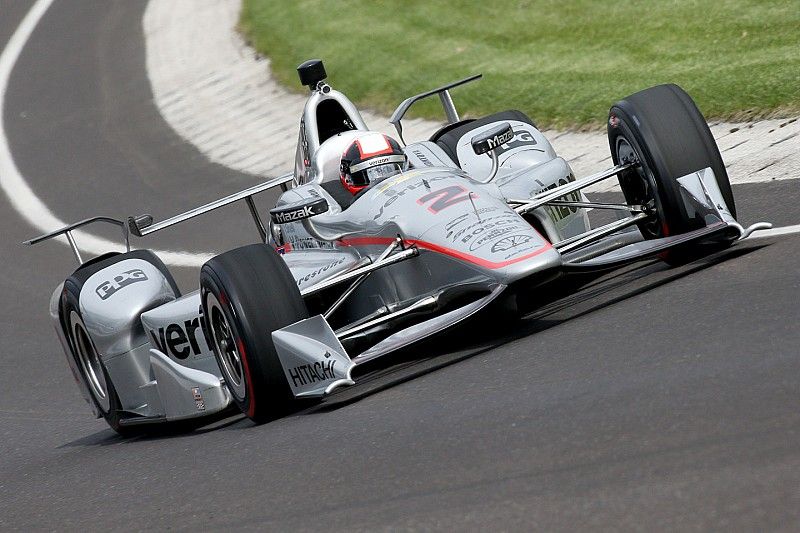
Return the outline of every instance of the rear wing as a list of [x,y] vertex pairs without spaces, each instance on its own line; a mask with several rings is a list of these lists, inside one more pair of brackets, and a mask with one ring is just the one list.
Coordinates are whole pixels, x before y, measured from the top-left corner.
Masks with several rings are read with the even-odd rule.
[[402,142],[406,144],[402,134],[402,127],[401,120],[413,104],[430,96],[438,94],[447,118],[448,124],[453,124],[459,121],[459,116],[449,92],[449,89],[463,85],[478,79],[482,78],[482,74],[477,74],[458,81],[452,82],[443,86],[408,98],[401,103],[393,113],[389,122],[394,125]]
[[267,242],[268,232],[257,210],[252,197],[257,194],[279,186],[284,191],[288,190],[288,184],[295,178],[291,172],[190,210],[154,224],[152,215],[146,214],[128,218],[126,222],[114,218],[103,216],[92,217],[63,227],[51,232],[22,242],[27,245],[33,245],[61,235],[65,235],[78,262],[84,264],[72,232],[78,228],[99,222],[109,223],[121,227],[127,251],[130,251],[130,234],[142,237],[235,202],[241,200],[246,202],[262,241]]
[[130,241],[128,228],[125,222],[110,217],[100,216],[95,216],[66,226],[46,234],[22,242],[26,245],[33,245],[61,235],[65,235],[71,248],[73,253],[80,264],[84,263],[74,237],[72,231],[84,226],[99,222],[103,222],[118,226],[122,229],[126,250],[130,252]]
[[289,188],[285,185],[294,179],[293,173],[288,173],[279,177],[211,202],[154,224],[152,216],[148,214],[128,218],[128,225],[130,232],[138,237],[142,237],[169,227],[243,199],[247,204],[263,242],[267,241],[267,231],[257,211],[252,196],[275,187],[280,187],[284,191]]

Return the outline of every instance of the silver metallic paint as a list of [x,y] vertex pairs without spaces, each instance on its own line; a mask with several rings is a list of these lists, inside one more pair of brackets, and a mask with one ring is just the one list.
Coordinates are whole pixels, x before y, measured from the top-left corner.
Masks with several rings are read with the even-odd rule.
[[[222,384],[218,375],[187,367],[177,363],[172,359],[156,349],[149,349],[150,364],[156,381],[158,385],[157,390],[163,406],[163,413],[168,420],[178,420],[216,413],[226,408],[231,402],[228,390]],[[201,409],[196,398],[197,394],[201,396],[203,405]]]
[[107,372],[114,384],[122,409],[144,416],[153,416],[158,414],[158,406],[149,405],[146,393],[143,389],[152,379],[149,358],[150,343],[145,343],[126,352],[103,358]]
[[[320,314],[272,332],[273,341],[292,393],[297,397],[320,397],[341,386],[355,384],[350,376],[354,365],[341,343],[327,322]],[[314,372],[313,368],[329,368],[329,372]],[[310,372],[315,374],[313,381],[306,378]]]
[[310,166],[305,164],[303,145],[307,146],[308,155],[311,159],[321,145],[318,127],[317,116],[317,107],[320,102],[328,100],[336,101],[346,113],[357,130],[368,130],[366,125],[359,111],[346,96],[338,91],[332,89],[327,92],[313,91],[306,103],[301,121],[301,126],[295,160],[295,184],[302,184],[307,183],[312,179],[309,175]]
[[[175,299],[174,291],[161,271],[149,262],[139,259],[126,259],[102,269],[88,278],[83,285],[79,301],[80,310],[90,334],[99,353],[106,359],[118,354],[126,353],[148,341],[140,321],[141,313]],[[98,286],[133,269],[140,269],[148,278],[124,287],[106,299],[102,299],[96,292]]]
[[[160,342],[159,333],[159,328],[166,328],[171,324],[183,325],[187,322],[201,321],[200,310],[200,292],[198,290],[184,295],[141,314],[141,321],[149,337],[151,345],[156,346],[155,338]],[[200,370],[221,377],[218,367],[214,359],[213,352],[201,326],[193,331],[194,338],[199,349],[200,354],[195,354],[190,350],[190,355],[182,359],[176,357],[167,350],[166,355],[179,365]]]

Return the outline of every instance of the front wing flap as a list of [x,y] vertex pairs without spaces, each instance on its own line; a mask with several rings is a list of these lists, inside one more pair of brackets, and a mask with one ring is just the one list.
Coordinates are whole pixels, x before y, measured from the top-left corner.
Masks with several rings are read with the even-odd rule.
[[[598,255],[592,255],[590,259],[582,259],[586,256],[580,249],[575,252],[564,255],[564,270],[585,270],[610,268],[633,261],[653,256],[670,248],[695,241],[735,241],[748,237],[754,230],[770,228],[771,224],[763,222],[744,228],[733,218],[719,188],[712,168],[706,168],[699,171],[688,174],[677,179],[687,213],[703,220],[706,226],[693,231],[663,238],[634,242]],[[613,235],[606,240],[619,240],[620,235]]]
[[339,387],[355,384],[351,374],[356,366],[396,351],[422,339],[438,333],[472,316],[495,300],[505,289],[506,285],[493,285],[489,294],[474,302],[397,331],[355,357],[351,358],[326,320],[320,315],[297,322],[272,333],[274,344],[285,375],[294,396],[300,398],[323,397]]

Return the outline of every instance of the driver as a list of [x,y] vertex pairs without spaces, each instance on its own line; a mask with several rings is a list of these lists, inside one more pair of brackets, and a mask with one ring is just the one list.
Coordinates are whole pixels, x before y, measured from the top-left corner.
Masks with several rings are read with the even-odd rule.
[[341,157],[340,172],[340,179],[346,190],[355,195],[370,185],[376,183],[401,172],[407,168],[407,157],[402,150],[398,142],[385,134],[374,132],[367,132],[353,140]]

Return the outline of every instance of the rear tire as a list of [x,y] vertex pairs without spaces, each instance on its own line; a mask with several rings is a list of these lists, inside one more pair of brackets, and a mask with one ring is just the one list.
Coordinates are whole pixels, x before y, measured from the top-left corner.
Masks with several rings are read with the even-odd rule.
[[278,418],[287,412],[295,401],[272,341],[271,332],[308,317],[308,313],[296,283],[285,263],[274,250],[264,244],[255,244],[229,251],[213,258],[202,267],[200,276],[201,298],[205,326],[224,379],[236,405],[250,418],[258,423]]
[[171,274],[161,260],[149,250],[135,250],[125,253],[110,252],[92,259],[81,265],[65,281],[60,303],[59,315],[63,331],[70,345],[72,356],[76,361],[80,375],[96,409],[114,431],[124,436],[136,435],[152,431],[155,425],[125,426],[121,425],[122,415],[122,405],[112,380],[108,374],[87,328],[80,310],[80,297],[84,284],[92,275],[113,264],[128,259],[140,259],[148,262],[161,271],[176,296],[181,295]]
[[67,336],[80,373],[92,400],[97,410],[107,423],[114,431],[123,436],[128,436],[134,433],[131,428],[121,426],[120,419],[121,404],[114,386],[113,382],[108,375],[99,353],[97,351],[80,313],[77,297],[70,291],[66,291],[65,295],[64,314]]
[[[640,222],[638,226],[646,240],[680,234],[703,227],[704,221],[688,215],[682,199],[678,178],[708,167],[712,169],[724,199],[731,214],[736,217],[735,203],[727,173],[716,143],[704,118],[689,95],[675,84],[655,86],[638,92],[614,104],[610,109],[607,129],[612,158],[615,165],[632,160],[638,161],[640,166],[620,173],[619,182],[627,203],[652,206],[657,216]],[[660,257],[669,263],[680,263],[718,248],[721,244],[715,243],[713,248],[703,244],[696,244],[668,250]]]

